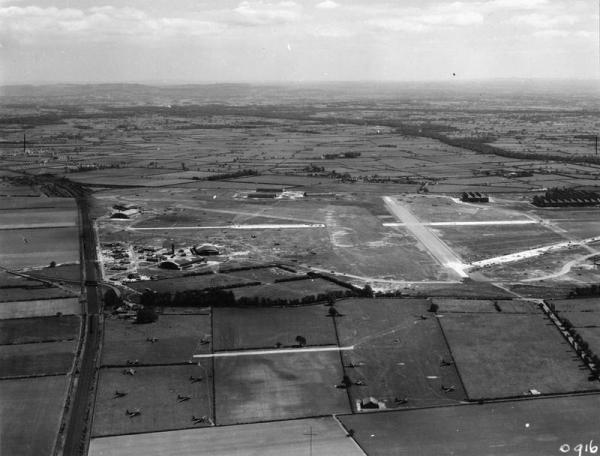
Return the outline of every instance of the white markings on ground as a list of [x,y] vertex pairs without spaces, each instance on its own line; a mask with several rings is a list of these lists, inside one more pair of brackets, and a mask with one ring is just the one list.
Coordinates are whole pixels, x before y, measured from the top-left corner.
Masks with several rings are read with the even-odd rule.
[[438,260],[442,265],[458,274],[458,276],[464,278],[468,277],[465,271],[469,266],[464,264],[459,257],[455,255],[453,251],[413,215],[410,210],[389,196],[384,196],[383,199],[390,212],[402,223],[408,228],[411,232],[423,245],[428,250],[432,256]]
[[312,224],[238,224],[214,226],[179,226],[157,227],[132,227],[128,229],[135,231],[150,230],[195,230],[218,229],[250,230],[259,229],[291,229],[314,228],[325,228],[325,224],[319,223]]
[[[525,220],[506,220],[484,221],[457,221],[435,222],[419,223],[419,225],[426,226],[487,226],[510,225],[514,225],[537,224],[542,223],[537,220],[527,219]],[[404,226],[409,226],[409,223],[383,223],[383,226],[391,227]]]
[[288,348],[261,350],[251,350],[231,351],[206,354],[193,355],[194,358],[210,358],[231,357],[248,356],[263,355],[280,354],[301,353],[316,352],[339,351],[344,351],[353,350],[354,346],[341,347],[335,346],[325,346],[323,347]]
[[577,241],[566,241],[545,246],[491,258],[471,263],[469,267],[482,267],[518,261],[539,256],[543,254],[564,249],[570,247],[585,246],[588,244],[595,242],[600,241],[600,236],[589,238]]

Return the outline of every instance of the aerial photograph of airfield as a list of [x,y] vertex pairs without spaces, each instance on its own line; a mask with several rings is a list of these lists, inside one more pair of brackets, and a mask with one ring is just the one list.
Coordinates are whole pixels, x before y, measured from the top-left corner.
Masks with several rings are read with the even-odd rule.
[[253,86],[249,85],[164,87],[121,85],[4,87],[0,130],[2,151],[0,196],[0,413],[2,454],[176,455],[381,455],[450,454],[549,455],[596,449],[600,403],[600,161],[591,131],[599,131],[598,97],[584,84],[565,95],[561,85],[523,86],[499,99],[500,85],[465,86],[448,97],[422,85]]
[[0,0],[0,456],[588,456],[600,453],[600,1],[585,0],[105,0]]

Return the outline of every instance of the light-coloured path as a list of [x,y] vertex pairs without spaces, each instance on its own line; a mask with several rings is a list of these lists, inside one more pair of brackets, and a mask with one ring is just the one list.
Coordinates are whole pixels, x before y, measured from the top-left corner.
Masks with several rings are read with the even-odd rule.
[[448,246],[444,243],[430,230],[419,221],[408,209],[391,197],[385,196],[383,199],[390,212],[402,223],[403,223],[431,254],[435,258],[444,266],[448,269],[456,273],[460,277],[468,277],[464,270],[469,267],[460,260]]
[[[542,222],[530,219],[525,220],[513,220],[467,221],[456,221],[436,222],[418,223],[419,225],[426,226],[488,226],[511,225],[515,225],[538,224]],[[406,223],[398,223],[393,222],[389,223],[383,223],[383,226],[393,227],[396,226],[410,226]]]
[[314,228],[324,228],[326,224],[317,223],[313,224],[246,224],[242,225],[234,224],[230,225],[208,226],[178,226],[156,227],[130,227],[129,229],[134,231],[165,230],[196,230],[219,229],[247,230],[262,229],[291,229]]
[[251,350],[230,351],[205,354],[201,354],[193,355],[194,358],[219,358],[228,357],[251,356],[262,355],[281,354],[302,353],[336,351],[344,351],[353,350],[354,346],[341,347],[335,346],[325,346],[323,347],[314,347],[290,348]]

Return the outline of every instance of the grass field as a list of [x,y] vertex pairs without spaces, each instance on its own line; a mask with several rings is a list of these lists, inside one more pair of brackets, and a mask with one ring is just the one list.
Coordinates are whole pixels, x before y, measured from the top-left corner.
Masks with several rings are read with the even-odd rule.
[[[204,339],[210,342],[211,337],[210,316],[206,315],[163,315],[159,317],[157,322],[146,324],[138,324],[131,320],[109,318],[105,319],[105,328],[104,345],[102,353],[102,365],[126,365],[128,360],[132,361],[136,360],[141,364],[161,364],[184,363],[192,360],[193,355],[210,351],[210,343],[204,344],[199,343]],[[159,339],[153,343],[146,339],[153,338]]]
[[5,319],[24,318],[39,317],[54,316],[58,313],[65,315],[79,314],[81,311],[81,305],[78,298],[63,298],[61,299],[48,299],[25,301],[0,302],[0,320]]
[[81,266],[77,263],[69,264],[59,265],[55,267],[47,267],[36,270],[28,271],[28,274],[45,279],[52,280],[81,281]]
[[207,429],[175,431],[147,434],[100,438],[92,439],[89,456],[160,456],[167,454],[182,456],[194,456],[201,454],[216,456],[235,456],[250,455],[273,456],[304,456],[308,454],[334,456],[332,455],[364,456],[335,420],[330,418],[307,419],[229,426]]
[[274,283],[278,279],[293,277],[295,274],[280,268],[274,267],[265,267],[267,268],[262,268],[227,272],[228,275],[238,277],[253,281],[256,281],[264,283]]
[[26,376],[36,376],[65,374],[70,372],[77,344],[76,340],[46,343],[23,344],[7,345],[0,345],[0,378],[8,378]]
[[[352,386],[349,390],[354,408],[357,400],[371,396],[385,402],[387,409],[400,406],[396,399],[407,399],[406,407],[426,406],[457,403],[466,397],[441,331],[434,314],[427,312],[429,301],[416,299],[349,299],[337,302],[336,307],[343,316],[335,318],[341,346],[353,345],[355,350],[343,352],[344,365],[348,366],[345,371],[352,381],[359,381],[365,384]],[[442,385],[447,387],[454,386],[454,391],[446,392],[442,390]],[[448,361],[451,365],[442,365],[442,361]]]
[[214,350],[228,350],[273,347],[279,342],[284,346],[296,345],[296,336],[305,337],[307,345],[333,345],[337,343],[332,319],[326,316],[328,308],[322,305],[279,308],[215,308],[213,318]]
[[252,280],[226,274],[207,274],[203,275],[199,275],[159,280],[133,282],[128,286],[142,292],[147,288],[157,292],[164,293],[168,292],[173,293],[177,291],[194,290],[201,290],[209,288],[224,287],[235,285],[250,284]]
[[[20,301],[49,300],[57,298],[73,297],[73,293],[62,288],[45,286],[37,287],[33,286],[29,287],[16,288],[18,287],[10,288],[4,288],[0,289],[0,303],[5,302]],[[37,282],[29,282],[34,284]]]
[[79,334],[80,318],[77,316],[70,316],[18,319],[0,320],[0,344],[14,344],[68,340],[77,338]]
[[61,227],[76,226],[78,219],[77,208],[69,209],[45,208],[42,209],[6,210],[0,212],[1,217],[0,226],[0,230],[24,228]]
[[581,299],[558,299],[549,301],[555,308],[557,312],[579,311],[580,312],[600,312],[600,298],[583,298]]
[[5,380],[0,380],[0,454],[10,456],[35,456],[52,454],[55,441],[59,430],[68,383],[68,376],[50,376],[36,378]]
[[[597,422],[600,417],[600,395],[547,398],[489,404],[402,411],[363,415],[341,416],[341,420],[347,428],[354,430],[354,437],[369,456],[405,455],[442,456],[458,455],[467,456],[492,455],[497,456],[542,456],[566,454],[580,454],[573,448],[581,442],[582,446],[592,440],[597,444],[598,434]],[[560,446],[569,444],[570,452],[560,451]]]
[[338,293],[345,294],[349,289],[323,279],[318,278],[316,279],[310,279],[252,286],[235,288],[231,290],[237,300],[242,297],[254,298],[277,299],[296,299],[300,300],[305,297],[310,296],[317,296],[321,294],[334,293]]
[[339,353],[333,351],[327,352],[241,356],[215,359],[216,419],[218,425],[245,423],[316,416],[349,412],[348,397],[344,389],[337,389],[334,385],[341,382],[343,376]]
[[466,299],[444,298],[433,298],[431,301],[439,306],[438,313],[495,313],[499,312],[512,313],[539,313],[542,311],[535,304],[528,301],[504,299],[499,300]]
[[541,225],[531,224],[533,225],[483,226],[435,227],[434,230],[442,240],[446,243],[467,262],[477,261],[539,247],[564,241],[563,237]]
[[[201,417],[205,415],[213,420],[212,399],[212,375],[210,371],[210,362],[205,365],[138,367],[134,376],[124,374],[122,368],[102,368],[100,372],[92,433],[93,436],[114,435],[198,427],[206,426],[207,424],[194,424],[192,416]],[[129,417],[125,411],[137,408],[142,412],[139,416]],[[115,390],[128,393],[123,397],[115,397]],[[192,382],[189,376],[202,377],[200,382]],[[177,395],[190,396],[189,400],[179,401]]]
[[505,397],[526,395],[530,389],[536,389],[543,394],[560,393],[598,389],[598,385],[588,381],[588,371],[580,369],[581,365],[571,348],[550,321],[542,315],[512,314],[447,314],[440,320],[460,374],[465,386],[469,399]]
[[79,260],[79,229],[75,227],[27,229],[3,230],[0,239],[0,265],[13,269],[27,267],[33,267],[48,266],[53,260],[57,263],[72,263]]

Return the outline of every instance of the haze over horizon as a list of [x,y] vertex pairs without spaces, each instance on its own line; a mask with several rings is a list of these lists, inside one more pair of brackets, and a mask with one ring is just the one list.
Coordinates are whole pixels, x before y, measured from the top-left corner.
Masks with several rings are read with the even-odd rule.
[[468,0],[451,2],[438,0],[409,0],[400,2],[356,0],[273,0],[211,0],[200,3],[194,1],[132,0],[125,6],[98,3],[91,0],[0,0],[0,84],[137,82],[162,84],[233,82],[424,81],[508,79],[564,79],[595,80],[600,78],[598,22],[598,3],[587,0]]

